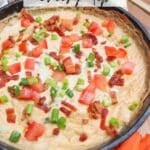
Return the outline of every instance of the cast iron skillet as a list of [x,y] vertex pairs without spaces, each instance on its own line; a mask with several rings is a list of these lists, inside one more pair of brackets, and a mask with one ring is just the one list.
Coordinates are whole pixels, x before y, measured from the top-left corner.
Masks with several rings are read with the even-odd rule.
[[[143,123],[145,120],[150,114],[150,93],[145,100],[142,108],[139,112],[139,113],[136,118],[136,119],[131,122],[125,131],[122,132],[119,136],[104,144],[99,148],[102,150],[111,150],[116,146],[122,142],[135,132]],[[143,37],[145,41],[149,46],[150,48],[149,42],[150,44],[150,35],[146,30],[142,24],[133,16],[130,13],[123,9],[118,7],[104,7],[100,9],[104,9],[110,11],[108,10],[113,10],[121,12],[123,14],[128,17],[128,19],[132,21],[132,22],[136,27],[137,28],[142,32],[143,36]],[[0,19],[2,19],[8,16],[9,15],[13,14],[14,12],[18,12],[23,8],[23,4],[22,0],[19,0],[19,1],[9,4],[6,6],[2,8],[0,8]],[[16,149],[11,146],[9,146],[9,145],[2,142],[0,142],[0,150],[14,150]]]

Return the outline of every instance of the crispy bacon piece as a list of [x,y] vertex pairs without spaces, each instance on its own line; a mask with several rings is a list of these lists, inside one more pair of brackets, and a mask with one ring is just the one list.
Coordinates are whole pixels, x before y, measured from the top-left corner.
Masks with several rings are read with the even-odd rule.
[[99,119],[101,115],[102,107],[101,109],[100,102],[99,101],[95,101],[91,103],[90,103],[88,107],[88,110],[87,110],[89,114],[89,117],[93,119]]
[[54,31],[60,36],[65,36],[64,31],[62,27],[56,27],[58,26],[54,27]]
[[100,55],[96,50],[94,47],[92,50],[95,56],[96,60],[96,64],[97,68],[101,68],[101,64],[103,61],[103,57],[101,56]]
[[115,91],[111,91],[109,92],[112,102],[112,104],[114,104],[118,103],[116,93]]
[[110,79],[109,82],[109,86],[112,87],[116,85],[117,86],[123,86],[124,84],[124,79],[122,78],[123,74],[121,70],[117,70],[119,71],[116,71]]
[[50,52],[49,55],[53,58],[58,61],[60,60],[60,56],[56,54],[58,53],[55,52]]
[[10,80],[10,78],[4,71],[0,70],[0,88],[4,87],[6,83]]
[[81,59],[82,55],[82,52],[81,51],[75,54],[75,56],[76,58]]
[[79,138],[79,141],[83,142],[87,140],[88,137],[86,133],[82,133]]
[[76,111],[78,109],[76,107],[69,103],[65,101],[62,101],[61,104],[67,107],[72,111]]
[[73,25],[77,25],[79,23],[80,19],[80,15],[78,14],[74,17],[73,24]]
[[108,109],[104,108],[101,110],[101,119],[100,128],[103,130],[107,129],[106,128],[106,120],[108,113]]
[[15,112],[13,108],[7,108],[6,110],[7,122],[10,123],[15,123],[16,121],[16,117]]
[[106,127],[106,133],[111,136],[113,137],[117,135],[117,130],[115,128],[111,127]]
[[19,79],[19,75],[14,75],[10,77],[10,80],[18,80]]
[[60,132],[60,129],[58,128],[54,128],[52,132],[53,135],[58,136]]
[[89,120],[87,119],[82,119],[82,124],[84,125],[88,124]]
[[91,83],[92,81],[92,76],[91,71],[87,71],[88,82]]
[[27,77],[32,77],[32,72],[28,71],[25,72],[25,73]]
[[67,109],[64,107],[60,107],[60,111],[63,112],[68,118],[71,114],[71,111]]

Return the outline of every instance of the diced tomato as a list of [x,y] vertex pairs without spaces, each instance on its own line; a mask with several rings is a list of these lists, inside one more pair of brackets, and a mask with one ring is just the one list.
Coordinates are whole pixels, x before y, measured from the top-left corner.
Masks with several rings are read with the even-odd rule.
[[93,21],[90,25],[88,29],[89,31],[90,32],[94,34],[95,35],[101,35],[102,31],[99,25],[97,25],[99,24]]
[[67,109],[64,107],[60,107],[60,111],[63,112],[68,118],[71,114],[71,111]]
[[96,88],[97,88],[103,91],[106,91],[107,89],[108,84],[107,83],[106,77],[105,77],[102,75],[95,75],[94,77],[94,81]]
[[65,68],[66,73],[69,74],[74,74],[76,71],[76,66],[77,65],[73,64],[71,57],[68,57],[64,59],[63,64]]
[[93,44],[93,43],[92,39],[88,38],[90,39],[86,38],[88,39],[83,39],[82,44],[83,47],[86,48],[92,48]]
[[54,128],[52,132],[52,134],[56,136],[59,135],[60,131],[60,129],[58,128]]
[[105,46],[105,52],[108,58],[109,57],[116,57],[117,53],[117,51],[115,47],[107,46]]
[[31,58],[27,58],[25,62],[25,69],[27,69],[34,70],[35,66],[35,60]]
[[33,122],[30,124],[28,126],[26,130],[25,135],[24,135],[26,139],[30,141],[34,141],[38,140],[38,138],[42,136],[44,134],[45,130],[45,126],[42,124],[38,123],[34,121],[35,122]]
[[27,19],[31,22],[34,22],[34,18],[33,17],[27,10],[23,9],[21,11],[21,17]]
[[44,49],[48,49],[48,45],[46,40],[44,40],[39,43],[40,47]]
[[14,108],[7,108],[6,110],[7,122],[10,123],[15,123],[16,121],[16,117],[15,113]]
[[22,87],[24,88],[20,91],[20,93],[18,97],[19,99],[28,100],[32,100],[33,95],[32,94],[32,89],[26,87]]
[[83,142],[87,140],[88,137],[86,133],[82,133],[79,138],[79,141]]
[[95,92],[96,88],[94,83],[92,83],[85,89],[84,89],[80,96],[79,101],[81,103],[87,105],[89,105],[94,98],[95,94]]
[[30,26],[31,24],[30,20],[28,19],[22,18],[21,21],[21,26],[26,28]]
[[40,93],[44,91],[44,85],[43,84],[39,82],[40,83],[34,84],[30,86],[32,90],[37,92]]
[[69,52],[70,48],[71,48],[73,43],[70,37],[71,36],[66,36],[62,37],[62,39],[60,49],[60,53],[63,53],[61,54]]
[[22,53],[26,53],[28,51],[28,47],[27,42],[25,39],[23,42],[19,44],[19,51],[24,52]]
[[66,75],[65,72],[61,71],[54,71],[52,77],[57,81],[63,81]]
[[14,42],[12,38],[9,38],[3,42],[2,45],[2,49],[5,50],[13,47],[14,46]]
[[123,58],[127,56],[127,53],[125,49],[123,48],[119,48],[117,51],[117,56],[115,57],[119,58]]
[[39,46],[35,47],[32,51],[32,56],[34,57],[38,57],[42,54],[42,50],[41,46]]
[[129,75],[133,73],[135,66],[135,64],[131,62],[127,61],[129,62],[124,63],[122,67],[122,71],[124,75],[125,74]]
[[62,101],[61,104],[62,104],[70,109],[70,110],[75,111],[77,110],[77,108],[71,104],[65,101]]
[[102,26],[106,28],[108,32],[114,32],[114,31],[116,27],[116,23],[112,20],[108,20],[108,21],[103,23]]
[[8,71],[12,74],[15,74],[21,71],[21,64],[20,63],[16,63],[14,64],[13,64],[8,67]]
[[67,30],[69,30],[69,31],[73,29],[73,24],[74,20],[70,19],[62,19],[61,22],[61,26]]
[[76,42],[82,39],[81,38],[78,34],[72,34],[71,33],[70,38],[72,41],[72,42]]
[[6,114],[10,114],[15,112],[14,109],[15,108],[7,108],[6,110]]

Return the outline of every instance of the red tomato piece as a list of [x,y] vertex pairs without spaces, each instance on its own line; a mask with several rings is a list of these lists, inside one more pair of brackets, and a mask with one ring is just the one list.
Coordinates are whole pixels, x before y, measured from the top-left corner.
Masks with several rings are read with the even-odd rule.
[[20,91],[20,93],[18,97],[19,99],[28,100],[32,100],[33,94],[32,93],[32,89],[26,87],[22,87],[24,88]]
[[2,49],[5,50],[13,47],[14,45],[14,40],[13,42],[12,38],[9,38],[3,42],[2,45]]
[[61,71],[54,71],[52,77],[57,81],[63,81],[66,76],[65,72]]
[[75,111],[77,110],[77,108],[71,104],[65,101],[62,101],[61,104],[62,104],[70,109],[70,110]]
[[19,51],[24,52],[22,53],[26,53],[28,51],[28,47],[27,42],[25,39],[23,42],[19,44]]
[[117,55],[117,51],[115,47],[107,46],[105,46],[105,52],[108,58],[109,57],[116,57]]
[[127,53],[125,49],[123,48],[119,48],[117,52],[117,58],[123,58],[127,56]]
[[89,105],[94,98],[95,94],[95,92],[96,88],[94,83],[91,83],[88,87],[84,89],[80,96],[79,101],[81,103],[87,105]]
[[71,47],[72,47],[73,42],[72,41],[70,37],[71,36],[66,36],[62,37],[60,49],[60,53],[63,53],[61,54],[69,52]]
[[106,28],[108,32],[114,32],[114,31],[116,27],[116,23],[112,20],[108,20],[108,21],[103,23],[102,26]]
[[22,18],[21,21],[21,26],[26,28],[30,26],[31,25],[31,21],[28,19]]
[[25,69],[27,69],[34,70],[35,66],[35,60],[31,58],[27,58],[25,62]]
[[70,19],[62,19],[61,22],[61,26],[67,30],[69,30],[69,31],[73,29],[73,24],[74,20]]
[[35,47],[32,51],[32,56],[34,57],[38,57],[42,54],[42,50],[41,46],[39,46]]
[[16,121],[16,117],[15,113],[14,108],[8,108],[6,109],[7,121],[9,123],[15,123]]
[[6,110],[6,114],[11,114],[15,112],[14,109],[15,108],[7,108]]
[[86,38],[82,40],[82,46],[85,48],[92,48],[93,44],[93,43],[92,39],[88,38],[90,39],[87,38],[86,40]]
[[102,31],[99,25],[97,25],[99,24],[93,21],[90,25],[88,29],[89,31],[90,32],[94,34],[95,35],[101,35]]
[[123,74],[125,74],[129,75],[133,73],[135,66],[135,64],[131,62],[127,62],[123,64],[122,69]]
[[52,134],[56,136],[59,135],[60,131],[60,129],[58,128],[54,128],[52,132]]
[[38,140],[38,138],[42,136],[44,134],[45,130],[45,126],[42,124],[38,123],[34,121],[35,122],[33,122],[30,124],[28,126],[26,130],[25,135],[24,135],[26,139],[30,141],[34,141]]
[[33,17],[27,10],[23,9],[21,11],[21,17],[27,19],[31,22],[34,22],[34,18]]
[[94,77],[94,81],[96,88],[97,88],[103,91],[106,91],[107,89],[108,84],[107,83],[106,77],[105,77],[102,75],[95,75]]
[[14,64],[13,64],[8,67],[8,71],[12,74],[15,74],[21,71],[21,64],[20,63],[16,63]]
[[86,133],[82,133],[79,138],[79,141],[83,142],[87,140],[88,137]]
[[39,82],[40,83],[34,84],[30,86],[32,90],[37,92],[40,93],[44,91],[44,85],[43,84]]
[[48,45],[46,40],[44,40],[39,43],[40,47],[44,49],[48,49]]

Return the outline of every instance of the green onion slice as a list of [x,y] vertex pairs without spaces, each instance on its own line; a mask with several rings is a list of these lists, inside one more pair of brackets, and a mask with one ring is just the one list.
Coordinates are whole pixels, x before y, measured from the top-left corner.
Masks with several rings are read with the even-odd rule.
[[52,119],[50,119],[52,123],[57,123],[59,119],[59,110],[56,108],[55,107],[52,111],[51,118]]
[[64,117],[60,117],[57,123],[58,127],[62,129],[65,129],[66,127],[66,118]]
[[66,92],[65,92],[68,97],[71,98],[75,95],[74,94],[72,90],[68,89],[67,90]]
[[112,117],[109,121],[109,125],[113,127],[119,127],[120,124],[118,119],[114,117]]
[[9,138],[9,141],[13,143],[17,143],[21,137],[21,133],[17,131],[12,131],[12,132]]
[[27,115],[31,115],[32,114],[34,105],[32,104],[27,104],[25,111]]
[[0,102],[5,103],[7,103],[9,100],[7,96],[6,95],[2,95],[1,97],[0,95]]

